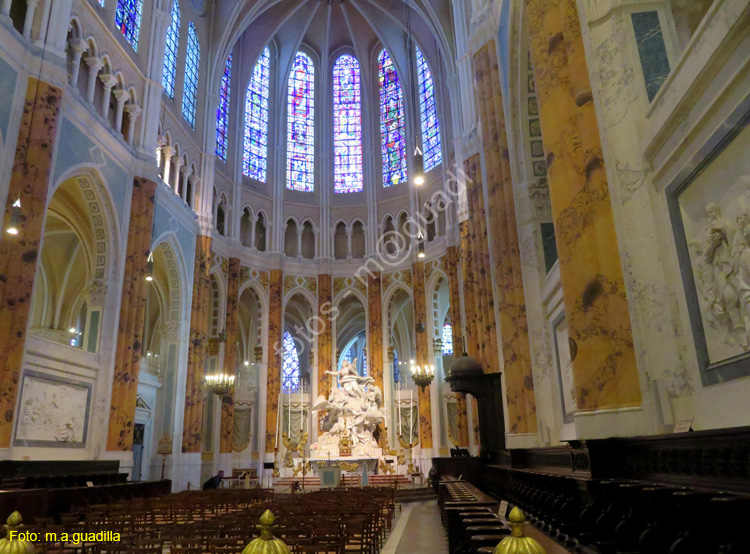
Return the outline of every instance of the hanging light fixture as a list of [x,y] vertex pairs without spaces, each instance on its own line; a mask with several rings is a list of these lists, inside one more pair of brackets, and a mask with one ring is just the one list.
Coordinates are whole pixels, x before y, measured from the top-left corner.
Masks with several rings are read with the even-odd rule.
[[414,173],[414,177],[413,181],[416,186],[420,186],[424,184],[425,180],[424,167],[424,161],[423,154],[418,145],[416,148],[413,157]]
[[7,233],[11,235],[19,235],[19,229],[21,210],[21,204],[20,197],[12,204],[11,211],[11,219],[10,224],[6,230]]
[[147,261],[145,280],[149,282],[153,282],[153,271],[154,267],[153,258],[153,252],[150,252]]
[[412,379],[424,392],[425,387],[429,386],[433,380],[435,375],[435,365],[416,365],[412,359],[412,364],[410,368]]
[[235,376],[222,373],[220,374],[205,375],[205,384],[208,390],[220,397],[228,396],[231,392],[234,386],[235,380]]

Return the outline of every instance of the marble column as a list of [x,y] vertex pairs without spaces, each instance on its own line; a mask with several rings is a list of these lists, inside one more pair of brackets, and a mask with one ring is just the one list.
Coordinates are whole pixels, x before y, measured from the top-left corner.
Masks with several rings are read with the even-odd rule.
[[204,381],[207,356],[207,340],[210,306],[210,273],[211,237],[198,235],[196,241],[190,326],[190,335],[186,383],[182,446],[182,452],[200,453],[202,444],[202,426],[204,399]]
[[[0,448],[9,448],[27,329],[40,242],[42,236],[49,182],[62,96],[62,90],[48,83],[29,78],[4,214],[3,228],[0,232],[0,345],[0,435]],[[12,206],[19,198],[21,202],[21,217],[17,226],[20,232],[13,237],[5,232],[10,223],[13,210]]]
[[576,0],[528,0],[527,7],[530,48],[538,97],[542,130],[565,310],[571,342],[573,371],[578,412],[640,406],[642,402],[628,306],[610,196],[577,8]]
[[[464,351],[463,346],[461,309],[460,302],[460,293],[458,275],[458,254],[455,246],[449,246],[446,250],[446,270],[448,275],[450,295],[450,314],[451,318],[454,359],[460,357]],[[462,447],[469,447],[466,394],[457,393],[457,437],[458,445]]]
[[380,272],[370,272],[368,276],[367,292],[368,298],[368,334],[367,361],[369,376],[373,378],[376,386],[383,390],[384,386],[383,345],[382,310],[382,285]]
[[283,322],[282,304],[283,290],[283,274],[281,270],[276,269],[270,271],[269,298],[268,343],[268,366],[266,388],[266,453],[273,453],[276,445],[277,419],[279,404],[279,396],[281,389],[281,365]]
[[156,188],[156,183],[145,178],[135,177],[133,186],[126,254],[115,355],[114,370],[108,428],[107,451],[132,451],[133,434],[140,364],[142,355],[144,322],[149,283],[146,279],[147,263],[151,247]]
[[[431,386],[423,388],[418,387],[418,403],[420,447],[429,449],[433,447],[432,436],[431,405]],[[426,306],[424,262],[415,262],[412,267],[412,287],[414,298],[414,313],[415,321],[427,322]],[[424,331],[416,333],[416,360],[418,365],[432,365],[433,361],[429,357],[428,334]]]
[[[331,376],[325,373],[333,369],[332,362],[333,324],[331,320],[332,314],[332,276],[328,274],[318,276],[318,316],[319,318],[318,325],[323,331],[317,336],[318,359],[318,394],[327,398],[331,391]],[[318,412],[318,423],[322,416]]]
[[472,357],[480,361],[478,334],[475,324],[477,311],[476,306],[471,261],[472,255],[469,240],[469,221],[465,220],[459,224],[460,252],[460,263],[464,304],[464,317],[465,333],[464,350]]
[[[498,293],[498,305],[500,332],[502,339],[502,357],[504,362],[505,388],[508,406],[509,434],[535,433],[537,429],[536,410],[521,259],[516,217],[514,195],[510,169],[505,119],[503,109],[495,44],[493,40],[480,49],[474,56],[475,78],[475,88],[481,124],[481,141],[486,168],[489,227],[494,266],[493,270]],[[481,180],[481,174],[476,177]]]
[[[225,328],[226,338],[224,354],[224,373],[228,375],[235,375],[239,362],[238,356],[239,352],[239,312],[240,260],[236,258],[229,258],[227,266],[227,288]],[[222,398],[220,453],[229,453],[233,451],[234,409],[234,392]]]

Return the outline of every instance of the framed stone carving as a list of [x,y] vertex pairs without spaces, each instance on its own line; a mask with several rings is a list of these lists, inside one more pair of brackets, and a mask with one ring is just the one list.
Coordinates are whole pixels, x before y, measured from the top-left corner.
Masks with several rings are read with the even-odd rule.
[[16,423],[15,446],[72,448],[84,448],[87,436],[89,410],[92,388],[90,383],[74,381],[25,369],[21,389],[21,395]]
[[703,384],[710,385],[750,374],[750,155],[750,112],[747,105],[704,146],[703,155],[688,172],[684,171],[667,189],[668,199],[698,358]]

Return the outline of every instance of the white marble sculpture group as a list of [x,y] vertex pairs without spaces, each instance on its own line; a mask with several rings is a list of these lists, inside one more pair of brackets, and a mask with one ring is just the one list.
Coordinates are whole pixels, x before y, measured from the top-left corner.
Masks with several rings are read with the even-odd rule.
[[338,445],[341,433],[347,433],[350,441],[353,456],[379,457],[380,451],[373,435],[378,425],[384,422],[385,414],[383,406],[382,392],[371,377],[358,375],[355,363],[344,361],[339,371],[326,373],[337,376],[339,387],[333,389],[328,398],[319,395],[313,406],[312,411],[324,411],[325,415],[322,421],[323,434],[319,436],[318,441],[312,445],[312,457],[335,457],[339,455]]

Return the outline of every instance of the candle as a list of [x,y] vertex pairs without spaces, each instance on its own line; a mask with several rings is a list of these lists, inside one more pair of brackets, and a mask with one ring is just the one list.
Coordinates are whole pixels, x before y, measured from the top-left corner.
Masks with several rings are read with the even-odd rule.
[[399,437],[402,433],[402,417],[400,403],[400,389],[395,392],[397,393],[397,397],[396,404],[398,412],[398,425],[397,434]]
[[275,435],[275,439],[276,443],[275,446],[277,450],[278,448],[279,436],[280,432],[282,412],[283,412],[283,407],[281,404],[281,394],[280,392],[277,404],[277,426]]
[[413,390],[414,389],[410,388],[409,414],[409,444],[411,444],[412,439],[413,417],[412,405],[413,401]]
[[304,418],[303,420],[303,415],[304,405],[303,407],[304,401],[304,395],[301,395],[300,402],[300,437],[302,434],[304,428],[303,425]]

